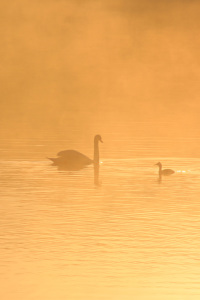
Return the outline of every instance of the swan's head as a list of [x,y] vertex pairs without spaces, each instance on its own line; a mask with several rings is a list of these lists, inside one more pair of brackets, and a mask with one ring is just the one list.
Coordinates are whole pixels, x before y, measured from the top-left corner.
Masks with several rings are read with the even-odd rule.
[[95,143],[96,142],[97,142],[101,141],[99,142],[103,143],[102,139],[100,135],[96,135],[94,138]]
[[159,167],[163,165],[159,162],[154,165],[158,165]]

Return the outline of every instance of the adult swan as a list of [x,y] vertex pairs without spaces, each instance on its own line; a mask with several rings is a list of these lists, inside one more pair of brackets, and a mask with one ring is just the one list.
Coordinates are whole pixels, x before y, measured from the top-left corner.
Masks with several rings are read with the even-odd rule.
[[58,166],[60,168],[58,169],[71,170],[79,170],[93,163],[95,164],[93,165],[99,165],[99,142],[103,142],[101,136],[97,134],[94,138],[94,156],[93,160],[91,159],[85,155],[75,150],[68,150],[60,151],[57,155],[59,156],[56,158],[49,158],[53,163],[54,166]]

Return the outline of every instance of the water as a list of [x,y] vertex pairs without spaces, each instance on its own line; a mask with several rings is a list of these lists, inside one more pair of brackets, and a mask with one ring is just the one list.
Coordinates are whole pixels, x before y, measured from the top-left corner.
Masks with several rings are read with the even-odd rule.
[[[50,165],[45,157],[64,149],[65,140],[52,138],[44,140],[32,139],[1,139],[0,182],[0,214],[0,258],[0,298],[8,300],[34,300],[38,299],[57,300],[101,300],[105,299],[118,300],[152,300],[192,300],[200,299],[199,279],[200,275],[200,240],[199,236],[200,222],[200,208],[199,204],[200,188],[200,159],[185,152],[186,156],[169,156],[169,150],[166,146],[172,139],[166,139],[159,145],[151,142],[151,147],[146,146],[149,142],[149,137],[137,138],[130,144],[126,135],[113,139],[113,146],[109,140],[110,134],[102,134],[105,143],[101,147],[100,186],[95,186],[93,180],[93,170],[92,165],[78,172],[59,171]],[[174,175],[158,180],[158,169],[153,165],[159,161],[163,161],[163,166],[172,168],[176,171]],[[74,142],[75,149],[82,150],[86,154],[93,153],[90,142],[86,147],[81,140]],[[176,155],[177,147],[171,152]],[[195,139],[193,145],[199,143]],[[161,152],[163,156],[157,157]],[[182,139],[179,144],[184,144]]]

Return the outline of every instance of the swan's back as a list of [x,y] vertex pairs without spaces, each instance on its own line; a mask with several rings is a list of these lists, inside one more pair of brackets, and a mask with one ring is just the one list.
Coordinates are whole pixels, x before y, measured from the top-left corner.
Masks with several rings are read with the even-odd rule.
[[64,159],[68,160],[68,159],[73,161],[74,160],[79,161],[79,163],[88,164],[90,164],[94,161],[90,159],[90,158],[83,154],[75,150],[63,150],[65,151],[61,151],[56,155],[63,158]]
[[75,150],[63,150],[65,151],[61,151],[57,154],[58,156],[58,158],[49,158],[52,162],[53,160],[53,165],[58,166],[71,170],[77,170],[83,168],[84,166],[92,164],[94,162],[90,158],[83,154]]

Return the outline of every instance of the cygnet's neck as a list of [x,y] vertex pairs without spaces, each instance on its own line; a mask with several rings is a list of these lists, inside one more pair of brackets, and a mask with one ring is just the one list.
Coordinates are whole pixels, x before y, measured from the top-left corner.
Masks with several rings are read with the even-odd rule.
[[162,164],[160,164],[158,165],[159,169],[159,175],[163,174],[162,173]]

